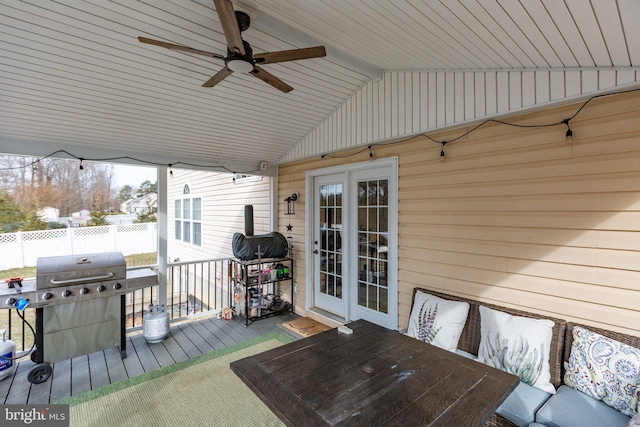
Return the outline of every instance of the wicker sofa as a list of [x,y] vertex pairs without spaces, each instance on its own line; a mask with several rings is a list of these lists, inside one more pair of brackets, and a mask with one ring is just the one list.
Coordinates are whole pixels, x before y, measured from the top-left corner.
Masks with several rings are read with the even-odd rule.
[[[472,299],[451,295],[425,288],[414,288],[411,309],[416,301],[416,292],[421,291],[448,300],[465,302],[469,304],[469,312],[458,345],[457,353],[470,357],[478,354],[481,334],[481,323],[479,307],[483,306],[513,315],[537,319],[547,319],[554,322],[550,351],[550,381],[557,390],[556,394],[541,397],[538,390],[536,395],[527,394],[532,387],[522,383],[525,392],[515,400],[526,401],[530,395],[535,397],[536,403],[525,402],[526,414],[509,412],[514,406],[512,397],[520,391],[518,387],[486,422],[485,427],[503,426],[507,427],[522,426],[571,427],[575,426],[586,427],[625,427],[631,418],[600,401],[592,398],[581,392],[563,384],[565,364],[569,362],[573,341],[573,327],[578,326],[640,350],[640,337],[628,335],[594,327],[567,322],[562,319],[543,316],[533,313],[480,302]],[[516,412],[524,409],[516,402]],[[535,415],[535,423],[530,419]],[[525,420],[531,420],[531,425]],[[509,418],[517,420],[513,422]]]
[[[565,339],[565,333],[567,325],[565,320],[556,318],[546,317],[536,314],[491,304],[482,303],[478,301],[466,298],[451,295],[423,288],[414,288],[412,303],[412,309],[415,301],[416,293],[420,291],[431,294],[443,299],[466,302],[469,304],[469,313],[458,344],[458,349],[465,353],[477,355],[480,343],[481,332],[480,329],[481,322],[479,309],[480,305],[516,316],[520,316],[538,319],[548,319],[554,322],[550,352],[550,360],[551,382],[557,389],[562,383],[562,370],[563,354]],[[485,427],[496,427],[500,426],[509,427],[518,426],[499,414],[495,412],[485,424]]]

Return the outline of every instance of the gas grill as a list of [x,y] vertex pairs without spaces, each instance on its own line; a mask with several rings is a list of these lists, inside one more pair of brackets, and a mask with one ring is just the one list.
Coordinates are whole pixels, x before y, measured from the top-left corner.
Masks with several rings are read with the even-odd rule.
[[[36,349],[30,358],[38,364],[30,371],[28,378],[30,382],[35,383],[46,381],[52,373],[49,364],[113,347],[118,347],[122,358],[126,357],[125,314],[125,294],[141,288],[158,285],[157,274],[148,268],[137,270],[127,270],[125,260],[121,252],[107,252],[90,254],[47,257],[37,259],[35,291],[23,292],[22,298],[30,298],[30,305],[36,308]],[[5,301],[5,305],[10,305],[11,299]]]

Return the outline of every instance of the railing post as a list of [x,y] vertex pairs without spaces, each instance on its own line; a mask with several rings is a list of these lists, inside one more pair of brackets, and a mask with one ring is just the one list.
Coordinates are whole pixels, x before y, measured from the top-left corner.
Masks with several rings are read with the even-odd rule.
[[21,259],[21,267],[25,267],[26,266],[25,259],[25,254],[23,237],[23,233],[19,231],[19,232],[16,233],[17,243],[20,249]]

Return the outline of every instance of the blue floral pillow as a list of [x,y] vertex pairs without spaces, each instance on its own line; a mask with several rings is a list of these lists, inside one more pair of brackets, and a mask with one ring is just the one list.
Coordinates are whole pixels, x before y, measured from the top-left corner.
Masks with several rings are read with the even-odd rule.
[[573,342],[570,355],[569,362],[565,364],[566,373],[564,379],[566,384],[618,410],[624,414],[632,417],[637,414],[640,394],[640,350],[601,335],[578,326],[573,326]]

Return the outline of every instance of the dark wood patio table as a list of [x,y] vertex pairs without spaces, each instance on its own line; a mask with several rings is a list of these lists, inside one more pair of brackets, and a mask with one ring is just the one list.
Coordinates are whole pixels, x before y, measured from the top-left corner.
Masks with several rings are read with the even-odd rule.
[[[465,427],[482,425],[487,419],[518,384],[518,378],[512,375],[363,320],[359,320],[348,324],[354,334],[342,334],[334,329],[231,363],[231,368],[287,426],[446,426]],[[252,408],[241,408],[248,412]]]

